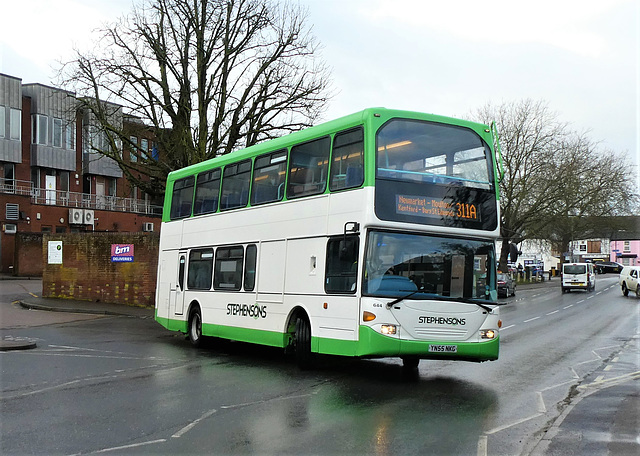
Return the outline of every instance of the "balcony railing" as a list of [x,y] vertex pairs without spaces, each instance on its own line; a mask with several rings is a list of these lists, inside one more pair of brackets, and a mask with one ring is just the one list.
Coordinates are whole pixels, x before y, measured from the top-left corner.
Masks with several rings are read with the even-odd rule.
[[33,188],[31,181],[26,181],[0,178],[0,193],[6,193],[26,196],[30,197],[32,204],[61,206],[75,208],[84,208],[102,210],[126,212],[131,212],[150,215],[162,215],[162,206],[150,204],[148,201],[138,199],[64,191],[39,188]]

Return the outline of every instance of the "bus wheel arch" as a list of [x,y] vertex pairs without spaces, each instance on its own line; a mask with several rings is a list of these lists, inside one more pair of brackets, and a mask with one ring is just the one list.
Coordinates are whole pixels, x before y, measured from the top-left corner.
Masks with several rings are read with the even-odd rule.
[[202,330],[202,313],[200,305],[197,301],[193,301],[189,306],[188,316],[187,323],[187,335],[190,342],[192,346],[196,347],[200,347],[203,341]]

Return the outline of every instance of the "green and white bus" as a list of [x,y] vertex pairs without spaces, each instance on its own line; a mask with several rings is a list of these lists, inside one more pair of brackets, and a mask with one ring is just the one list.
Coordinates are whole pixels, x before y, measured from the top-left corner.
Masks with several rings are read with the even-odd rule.
[[300,366],[308,366],[315,353],[367,358],[400,357],[406,366],[416,368],[420,359],[462,360],[479,362],[498,359],[500,319],[497,305],[495,241],[499,233],[499,196],[494,132],[486,125],[423,113],[372,108],[172,172],[168,177],[161,229],[155,319],[166,328],[185,333],[195,347],[207,336],[280,347],[293,352]]

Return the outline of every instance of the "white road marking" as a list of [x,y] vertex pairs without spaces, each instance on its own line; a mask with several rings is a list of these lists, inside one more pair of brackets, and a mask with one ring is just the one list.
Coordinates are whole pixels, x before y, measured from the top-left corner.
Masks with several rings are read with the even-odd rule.
[[217,411],[216,409],[212,409],[204,414],[202,416],[181,429],[179,431],[172,435],[172,438],[179,438],[190,430],[194,427],[200,422],[216,413]]
[[92,453],[96,454],[122,450],[134,448],[143,446],[153,444],[166,442],[166,439],[159,439],[155,440],[133,444],[115,447],[99,450]]

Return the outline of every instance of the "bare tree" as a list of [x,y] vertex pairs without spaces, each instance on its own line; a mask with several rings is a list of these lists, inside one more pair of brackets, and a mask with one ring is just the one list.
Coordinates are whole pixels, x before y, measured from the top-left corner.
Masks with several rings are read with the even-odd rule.
[[626,161],[610,151],[599,151],[597,144],[590,140],[586,134],[579,134],[572,130],[551,111],[545,102],[526,99],[513,103],[504,103],[499,106],[486,105],[475,113],[474,117],[486,123],[495,120],[499,131],[505,174],[500,184],[501,198],[501,230],[502,244],[499,267],[506,268],[510,243],[518,243],[525,239],[543,239],[553,241],[559,249],[567,248],[567,239],[577,239],[595,231],[594,220],[604,220],[606,216],[623,215],[634,202],[631,166],[625,166]]
[[[130,15],[104,30],[97,44],[98,51],[91,53],[76,52],[76,59],[63,65],[60,73],[61,85],[76,92],[84,110],[89,110],[107,137],[110,147],[95,149],[116,161],[129,180],[149,193],[162,193],[166,176],[170,171],[312,125],[326,107],[330,94],[330,81],[327,67],[318,58],[318,44],[306,26],[306,11],[297,6],[270,0],[143,0]],[[140,151],[130,139],[131,135],[122,125],[114,124],[106,106],[122,105],[127,113],[141,120],[139,128],[153,131],[160,152],[154,157]],[[138,158],[133,162],[121,154],[122,144]]]
[[609,235],[615,230],[626,228],[624,217],[632,214],[637,203],[637,197],[633,183],[634,177],[633,167],[627,157],[608,150],[600,151],[597,145],[584,136],[575,135],[570,142],[563,143],[561,148],[554,157],[554,167],[557,171],[557,188],[553,198],[554,206],[547,217],[541,217],[537,225],[531,226],[531,233],[550,241],[559,252],[568,252],[571,241],[582,239],[597,238]]

